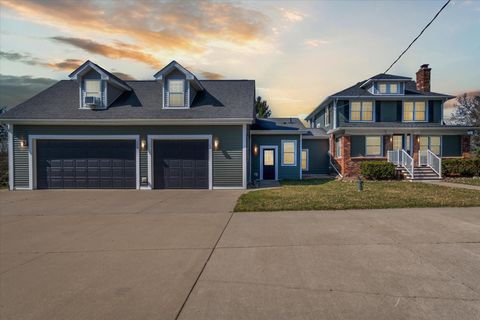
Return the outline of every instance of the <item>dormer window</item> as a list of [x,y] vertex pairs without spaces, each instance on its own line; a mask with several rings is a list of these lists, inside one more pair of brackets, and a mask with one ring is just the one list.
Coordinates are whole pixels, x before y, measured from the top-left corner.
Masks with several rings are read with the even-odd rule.
[[185,105],[185,81],[183,80],[168,80],[169,103],[169,107],[184,107]]
[[379,92],[383,94],[387,93],[387,84],[385,83],[380,83],[378,89],[379,87]]
[[101,81],[99,80],[85,80],[85,95],[86,97],[90,97],[101,98]]
[[399,84],[395,82],[381,82],[377,84],[377,93],[380,94],[399,94]]

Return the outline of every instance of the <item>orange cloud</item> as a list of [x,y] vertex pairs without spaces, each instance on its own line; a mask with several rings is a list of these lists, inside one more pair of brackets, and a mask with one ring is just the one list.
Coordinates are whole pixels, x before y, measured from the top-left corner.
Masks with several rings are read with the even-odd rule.
[[123,80],[136,80],[136,78],[131,75],[121,72],[113,72],[111,73]]
[[224,76],[218,73],[206,71],[199,71],[203,78],[210,80],[220,80],[224,78]]
[[83,31],[130,37],[139,47],[154,50],[179,50],[194,53],[201,53],[205,51],[209,41],[221,41],[237,44],[244,44],[250,41],[261,39],[269,20],[267,16],[260,12],[229,3],[221,3],[206,1],[185,1],[159,2],[146,0],[130,2],[102,2],[67,0],[62,1],[8,0],[0,0],[1,5],[14,11],[36,23],[45,24],[64,30]]
[[43,63],[43,65],[59,70],[65,70],[69,71],[74,70],[80,66],[83,62],[82,60],[76,59],[65,59],[64,61],[47,63]]
[[91,53],[105,56],[111,58],[126,58],[146,63],[156,68],[160,67],[162,64],[157,58],[150,54],[144,53],[142,52],[140,47],[116,41],[113,46],[103,44],[87,39],[64,37],[57,36],[50,38],[56,41],[71,45]]

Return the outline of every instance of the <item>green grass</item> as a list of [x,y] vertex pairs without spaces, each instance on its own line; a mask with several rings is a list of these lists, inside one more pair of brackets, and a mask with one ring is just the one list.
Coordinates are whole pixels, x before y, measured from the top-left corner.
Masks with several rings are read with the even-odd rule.
[[445,181],[453,183],[467,184],[469,185],[480,186],[480,178],[476,177],[478,178],[449,178],[445,179]]
[[282,187],[277,189],[252,191],[244,194],[240,197],[234,210],[237,212],[262,211],[309,210],[333,210],[356,209],[429,207],[457,207],[480,206],[480,192],[475,190],[451,188],[421,183],[415,183],[404,181],[364,181],[364,192],[358,192],[356,181],[319,180],[290,181],[282,182]]

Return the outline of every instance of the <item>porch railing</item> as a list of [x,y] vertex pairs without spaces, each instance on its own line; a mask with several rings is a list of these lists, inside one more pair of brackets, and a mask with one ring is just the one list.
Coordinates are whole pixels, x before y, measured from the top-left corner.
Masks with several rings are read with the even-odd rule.
[[430,150],[420,150],[418,156],[418,158],[419,166],[423,166],[427,165],[428,151]]
[[402,149],[401,152],[401,165],[410,173],[412,180],[414,177],[414,160],[406,151]]
[[340,178],[343,178],[342,174],[340,172],[336,166],[333,162],[332,160],[332,156],[330,152],[328,152],[330,166],[333,167],[333,168],[337,174]]
[[429,149],[426,151],[427,155],[426,165],[429,167],[438,174],[438,175],[441,179],[442,174],[441,173],[441,169],[442,165],[441,162],[441,158],[439,157]]
[[403,149],[401,150],[389,150],[387,153],[387,161],[392,163],[398,166],[400,166],[404,167],[411,176],[413,180],[414,174],[414,161],[412,157],[404,150]]

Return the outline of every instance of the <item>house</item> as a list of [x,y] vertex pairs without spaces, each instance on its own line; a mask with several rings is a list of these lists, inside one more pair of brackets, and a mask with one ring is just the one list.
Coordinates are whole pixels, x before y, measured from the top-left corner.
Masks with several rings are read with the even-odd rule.
[[16,190],[89,188],[94,189],[241,189],[258,180],[300,179],[330,173],[333,169],[345,177],[359,174],[359,162],[372,159],[392,161],[412,175],[420,164],[438,172],[439,158],[468,156],[470,139],[467,127],[448,126],[443,123],[443,103],[451,96],[430,92],[430,70],[426,64],[418,71],[416,83],[409,78],[385,74],[378,75],[328,97],[306,119],[310,125],[306,127],[298,118],[255,119],[255,82],[251,80],[201,80],[174,60],[155,74],[152,80],[124,81],[91,61],[87,61],[69,75],[70,79],[61,81],[3,114],[0,121],[8,124],[9,154],[9,187]]
[[387,160],[398,165],[408,178],[441,178],[441,158],[469,157],[470,147],[470,135],[473,128],[454,125],[446,125],[443,118],[443,106],[445,101],[454,97],[447,94],[431,92],[431,69],[427,64],[423,64],[416,74],[416,82],[408,77],[386,74],[379,74],[329,96],[314,110],[306,118],[311,128],[325,129],[329,136],[329,147],[332,164],[342,176],[354,176],[359,173],[360,163],[367,160]]

